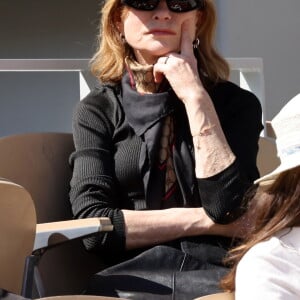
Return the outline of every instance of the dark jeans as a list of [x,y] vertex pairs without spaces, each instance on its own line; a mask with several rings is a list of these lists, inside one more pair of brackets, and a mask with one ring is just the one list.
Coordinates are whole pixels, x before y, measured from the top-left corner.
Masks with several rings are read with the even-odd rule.
[[93,276],[86,292],[88,294],[117,297],[132,299],[163,300],[171,299],[188,300],[205,295],[220,292],[219,283],[221,278],[227,273],[228,269],[224,267],[222,262],[227,250],[223,243],[219,244],[215,239],[211,244],[211,236],[206,239],[204,238],[184,240],[180,244],[180,249],[168,246],[156,246],[131,259],[104,270]]

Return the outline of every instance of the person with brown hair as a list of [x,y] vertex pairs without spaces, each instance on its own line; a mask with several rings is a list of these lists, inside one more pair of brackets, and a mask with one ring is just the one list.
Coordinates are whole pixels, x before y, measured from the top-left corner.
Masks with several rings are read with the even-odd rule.
[[[231,237],[236,229],[242,229],[237,220],[243,213],[242,199],[245,192],[259,175],[256,165],[259,135],[262,129],[260,103],[253,94],[228,81],[229,69],[227,62],[218,54],[213,45],[216,23],[216,13],[213,0],[106,0],[102,9],[98,49],[91,61],[91,70],[99,80],[98,86],[83,100],[76,107],[73,120],[73,130],[75,150],[70,159],[73,170],[70,197],[74,218],[109,216],[114,226],[113,232],[97,235],[85,240],[86,248],[102,255],[106,263],[111,266],[93,277],[86,293],[128,296],[139,293],[138,299],[150,297],[168,299],[175,295],[180,299],[187,299],[217,291],[219,279],[227,270],[221,262],[231,242]],[[121,278],[126,282],[118,285],[117,278]]]
[[253,228],[240,246],[230,251],[227,262],[233,265],[231,272],[222,280],[222,287],[228,291],[235,291],[235,300],[254,300],[276,299],[293,300],[300,299],[300,287],[299,283],[300,273],[300,94],[287,103],[271,122],[276,135],[276,145],[281,164],[272,172],[255,181],[261,186],[249,205],[250,213],[253,220]]

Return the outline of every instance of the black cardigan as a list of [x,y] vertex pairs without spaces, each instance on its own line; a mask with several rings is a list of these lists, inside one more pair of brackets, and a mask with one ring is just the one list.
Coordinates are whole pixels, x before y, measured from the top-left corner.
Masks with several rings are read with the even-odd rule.
[[123,215],[120,209],[159,209],[159,205],[155,198],[155,188],[151,188],[151,172],[157,148],[158,125],[165,115],[173,114],[177,124],[174,160],[175,167],[182,195],[182,207],[202,206],[214,221],[220,223],[227,223],[237,218],[241,212],[241,204],[244,193],[259,175],[256,165],[259,135],[262,129],[261,118],[262,113],[260,103],[254,95],[230,82],[219,83],[207,90],[213,102],[226,138],[237,159],[233,164],[219,174],[209,178],[197,179],[195,175],[193,146],[187,118],[184,106],[171,90],[165,93],[150,95],[140,95],[131,89],[125,76],[121,84],[116,86],[102,85],[93,90],[88,96],[77,105],[73,118],[73,131],[75,151],[69,159],[74,173],[71,181],[70,200],[75,218],[96,217],[106,216],[111,218],[115,231],[90,238],[85,242],[88,249],[97,250],[106,250],[121,253],[125,251],[125,236]]

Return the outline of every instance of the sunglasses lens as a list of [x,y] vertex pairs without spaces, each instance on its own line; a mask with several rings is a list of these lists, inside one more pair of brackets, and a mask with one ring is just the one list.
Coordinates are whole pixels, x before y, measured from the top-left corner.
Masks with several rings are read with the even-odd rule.
[[135,9],[140,10],[149,11],[154,10],[157,6],[159,2],[159,0],[143,0],[145,1],[137,0],[123,0],[123,3]]
[[193,10],[199,7],[199,1],[193,0],[169,0],[167,2],[169,9],[175,12],[185,12]]

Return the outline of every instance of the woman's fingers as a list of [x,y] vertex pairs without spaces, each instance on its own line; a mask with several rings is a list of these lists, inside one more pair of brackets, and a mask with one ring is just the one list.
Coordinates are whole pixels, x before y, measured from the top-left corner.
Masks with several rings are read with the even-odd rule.
[[166,69],[167,67],[165,66],[168,61],[170,57],[168,56],[164,56],[159,58],[154,66],[153,70],[154,80],[157,83],[161,83],[165,76]]
[[189,20],[184,21],[181,27],[181,45],[180,47],[182,56],[187,58],[192,57],[194,57],[193,49],[194,31],[192,28],[193,23],[188,19]]

